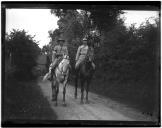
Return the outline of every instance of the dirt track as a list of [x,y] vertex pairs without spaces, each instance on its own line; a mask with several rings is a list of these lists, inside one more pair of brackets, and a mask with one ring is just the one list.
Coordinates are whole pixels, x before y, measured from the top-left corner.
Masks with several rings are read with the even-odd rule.
[[140,112],[129,107],[125,105],[117,103],[118,102],[112,101],[112,100],[98,95],[90,92],[89,95],[89,104],[85,104],[81,105],[80,102],[80,89],[78,89],[78,99],[74,99],[74,87],[70,85],[67,86],[66,97],[66,101],[67,105],[66,107],[62,105],[62,86],[60,86],[59,90],[60,90],[58,98],[58,106],[55,106],[54,102],[51,101],[51,92],[52,94],[51,88],[51,84],[49,81],[43,82],[41,81],[43,80],[39,80],[38,83],[41,89],[43,94],[48,101],[51,107],[56,114],[58,120],[112,120],[131,121],[148,121],[153,120],[149,117],[147,117]]

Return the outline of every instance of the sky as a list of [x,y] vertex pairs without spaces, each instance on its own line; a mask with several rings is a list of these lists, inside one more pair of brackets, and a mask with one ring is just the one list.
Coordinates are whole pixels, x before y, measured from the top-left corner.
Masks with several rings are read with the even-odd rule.
[[[28,32],[28,34],[32,35],[33,37],[35,34],[35,38],[33,38],[37,41],[39,41],[39,47],[41,47],[41,48],[45,45],[49,43],[50,39],[48,33],[49,30],[54,30],[59,27],[58,26],[57,24],[58,18],[50,13],[50,9],[6,9],[6,32],[9,34],[12,30],[13,29],[17,29],[21,30],[23,29]],[[158,17],[158,12],[154,11],[125,11],[125,14],[124,14],[120,16],[125,18],[125,24],[126,26],[130,26],[131,24],[136,23],[136,27],[139,27],[140,24],[150,17]],[[151,20],[150,22],[152,22]]]
[[138,28],[142,22],[146,21],[146,19],[150,18],[149,22],[151,23],[155,23],[154,22],[153,18],[155,18],[159,17],[159,12],[157,11],[123,11],[126,12],[119,17],[126,19],[125,20],[125,25],[127,26],[131,26],[131,24],[136,23],[135,26],[136,27]]
[[23,29],[28,32],[28,34],[32,35],[33,37],[35,34],[35,38],[33,38],[37,41],[39,41],[39,47],[43,48],[43,45],[48,44],[50,40],[48,33],[49,30],[53,30],[57,28],[59,28],[58,27],[57,23],[58,19],[55,15],[51,15],[50,10],[51,9],[7,9],[6,12],[6,32],[9,33],[13,30],[11,29],[16,29],[23,30]]

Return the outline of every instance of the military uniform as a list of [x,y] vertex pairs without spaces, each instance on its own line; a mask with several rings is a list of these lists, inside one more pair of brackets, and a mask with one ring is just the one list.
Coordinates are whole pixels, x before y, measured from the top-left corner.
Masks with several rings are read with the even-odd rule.
[[[76,62],[75,69],[78,69],[80,65],[85,59],[88,53],[89,58],[92,63],[93,69],[95,69],[95,64],[93,63],[94,55],[94,49],[92,47],[88,47],[88,45],[86,44],[84,44],[80,46],[79,47],[77,51],[76,58]],[[87,40],[85,38],[82,40]]]
[[94,70],[95,70],[95,66],[96,67],[93,61],[94,61],[94,48],[89,46],[88,55],[91,62]]
[[79,65],[83,62],[86,57],[88,50],[88,45],[83,45],[79,46],[79,47],[77,51],[76,58],[76,63],[75,68],[78,69]]
[[62,45],[64,46],[58,45],[57,44],[54,48],[52,55],[52,64],[49,66],[52,68],[54,68],[61,60],[64,54],[68,55],[68,51],[67,46]]
[[[59,63],[62,59],[63,55],[68,55],[68,51],[67,46],[63,45],[62,47],[59,43],[59,45],[56,45],[53,50],[52,55],[52,62],[49,67],[49,72],[45,75],[44,80],[49,79],[51,76],[51,70],[55,68]],[[60,39],[58,40],[62,40],[64,39]]]

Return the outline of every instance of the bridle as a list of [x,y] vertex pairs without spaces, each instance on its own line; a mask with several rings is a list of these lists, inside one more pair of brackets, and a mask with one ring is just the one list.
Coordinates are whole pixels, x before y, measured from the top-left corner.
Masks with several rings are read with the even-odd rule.
[[63,59],[65,59],[69,60],[69,56],[64,54],[63,57]]

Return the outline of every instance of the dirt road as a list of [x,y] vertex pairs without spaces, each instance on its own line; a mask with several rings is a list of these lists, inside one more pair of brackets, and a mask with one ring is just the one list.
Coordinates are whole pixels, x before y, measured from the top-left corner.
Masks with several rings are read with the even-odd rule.
[[39,79],[38,84],[40,87],[44,96],[48,101],[53,111],[56,113],[58,121],[59,120],[112,120],[131,121],[148,121],[153,120],[149,117],[147,117],[140,112],[120,103],[117,103],[117,102],[99,95],[89,92],[89,99],[90,103],[81,105],[80,102],[80,89],[78,89],[78,99],[74,99],[74,87],[70,85],[67,86],[66,99],[67,106],[66,107],[62,105],[62,96],[63,98],[62,91],[62,86],[60,86],[59,90],[60,90],[58,98],[58,106],[56,106],[55,107],[54,102],[51,101],[51,92],[52,94],[51,87],[51,83],[48,81],[44,82],[43,83],[41,79],[40,81]]

